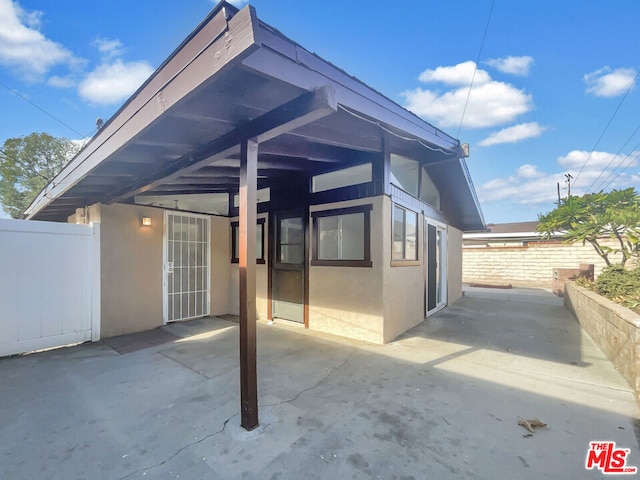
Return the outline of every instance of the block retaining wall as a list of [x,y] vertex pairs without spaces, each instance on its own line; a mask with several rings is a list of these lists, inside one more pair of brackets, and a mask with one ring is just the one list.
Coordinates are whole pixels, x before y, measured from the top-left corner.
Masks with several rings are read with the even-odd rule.
[[565,285],[565,306],[574,313],[580,325],[589,335],[621,373],[635,391],[636,399],[640,405],[640,315],[589,290],[567,281]]
[[552,289],[553,270],[560,268],[578,268],[580,263],[593,264],[595,268],[595,277],[606,266],[603,260],[596,253],[591,245],[574,244],[570,245],[557,241],[531,243],[527,246],[505,247],[463,247],[463,283],[470,283],[489,285],[511,285],[515,287]]

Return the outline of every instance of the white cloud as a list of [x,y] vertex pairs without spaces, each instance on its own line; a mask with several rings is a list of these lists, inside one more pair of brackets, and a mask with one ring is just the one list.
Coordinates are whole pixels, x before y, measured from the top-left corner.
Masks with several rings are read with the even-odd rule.
[[[551,210],[557,199],[557,185],[559,181],[562,197],[566,196],[567,191],[564,173],[573,174],[572,194],[579,195],[601,189],[609,184],[607,190],[614,188],[626,188],[638,184],[640,173],[636,170],[640,163],[637,158],[640,152],[633,152],[628,155],[616,157],[612,152],[594,152],[589,161],[578,177],[580,171],[590,152],[575,150],[557,158],[558,169],[552,173],[541,171],[538,166],[529,164],[521,165],[513,175],[495,178],[480,186],[477,191],[481,204],[498,204],[507,202],[518,205],[524,209],[536,209],[540,212]],[[621,170],[628,165],[627,170]]]
[[520,76],[526,76],[529,74],[529,70],[534,61],[533,57],[529,56],[507,56],[507,57],[495,59],[488,59],[485,63],[504,73]]
[[22,9],[19,4],[9,0],[0,0],[0,65],[13,69],[30,81],[37,81],[52,68],[57,65],[63,64],[72,65],[77,61],[71,52],[59,44],[45,37],[39,30],[41,22],[42,12],[37,11],[29,12]]
[[526,139],[541,137],[542,132],[547,129],[535,122],[530,122],[508,127],[493,133],[478,143],[479,146],[488,146],[506,143],[517,143]]
[[[616,156],[615,154],[601,151],[595,151],[590,154],[590,152],[581,150],[573,150],[567,154],[558,158],[557,160],[559,165],[567,169],[576,169],[580,170],[588,159],[588,168],[596,168],[600,169],[605,168],[610,164],[617,163],[612,161]],[[618,158],[619,161],[622,158]]]
[[422,82],[441,82],[453,88],[445,92],[420,88],[402,92],[407,109],[433,122],[440,127],[453,127],[459,124],[469,94],[463,125],[468,128],[478,128],[491,127],[511,122],[520,115],[529,111],[533,108],[532,96],[510,84],[493,80],[486,71],[478,69],[470,95],[469,86],[475,63],[470,61],[450,67],[439,67],[434,70],[426,70],[419,76]]
[[[247,2],[248,4],[248,0],[226,0],[230,3],[238,8],[239,8],[243,7]],[[211,0],[214,1],[212,2],[217,4],[219,0]]]
[[619,68],[613,71],[608,67],[604,67],[600,69],[584,75],[584,80],[587,85],[586,92],[601,97],[613,97],[621,95],[625,93],[635,79],[637,72],[632,68]]
[[521,178],[535,178],[540,176],[541,172],[539,171],[537,166],[529,164],[524,164],[518,168],[517,172],[517,176]]
[[80,84],[78,92],[82,98],[93,104],[100,105],[110,105],[119,103],[127,98],[153,73],[154,69],[146,62],[141,61],[137,62],[124,62],[119,59],[117,59],[111,63],[103,63],[85,77]]
[[104,58],[109,59],[119,57],[124,53],[124,49],[122,43],[117,39],[99,38],[94,40],[93,44],[97,49],[103,56]]
[[486,71],[479,69],[476,70],[475,77],[473,76],[476,65],[474,61],[467,61],[454,66],[440,66],[433,70],[428,69],[421,73],[419,77],[420,81],[425,83],[436,82],[440,82],[452,86],[467,86],[471,84],[472,78],[475,85],[480,85],[488,83],[492,80]]

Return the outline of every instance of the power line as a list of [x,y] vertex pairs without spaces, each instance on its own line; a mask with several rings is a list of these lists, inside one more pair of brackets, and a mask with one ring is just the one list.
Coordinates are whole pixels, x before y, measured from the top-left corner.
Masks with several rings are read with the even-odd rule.
[[495,4],[495,0],[493,0],[492,3],[489,15],[487,20],[480,47],[476,61],[471,81],[465,102],[459,126],[456,136],[456,138],[459,138],[460,133],[468,104],[472,88],[475,78],[487,34],[490,22],[494,8]]
[[[622,165],[624,161],[630,158],[632,158],[623,169],[619,172],[605,185],[600,190],[604,190],[610,186],[613,181],[617,178],[636,160],[640,157],[640,153],[634,157],[630,154],[621,160],[621,161],[612,172],[609,173],[609,174],[602,183],[604,184],[616,171]],[[632,152],[635,152],[640,145],[640,141],[633,149]]]
[[48,116],[81,137],[82,139],[87,137],[81,133],[41,107],[5,84],[0,81],[0,85],[21,99],[28,103]]
[[586,166],[612,122],[626,98],[628,94],[634,85],[640,73],[638,70],[633,80],[630,84],[628,88],[608,122],[588,156],[575,178],[574,185],[576,184],[580,175]]
[[[587,192],[591,191],[595,192],[599,189],[597,187],[592,189],[608,169],[616,158],[620,155],[622,151],[640,129],[640,125],[638,125],[632,134],[628,138],[623,145],[618,151],[611,159],[607,165],[601,172],[599,175],[592,183],[586,191]],[[615,172],[626,159],[628,156],[623,157],[614,169],[599,185],[600,186],[606,182],[613,172]],[[632,151],[639,146],[637,144]]]

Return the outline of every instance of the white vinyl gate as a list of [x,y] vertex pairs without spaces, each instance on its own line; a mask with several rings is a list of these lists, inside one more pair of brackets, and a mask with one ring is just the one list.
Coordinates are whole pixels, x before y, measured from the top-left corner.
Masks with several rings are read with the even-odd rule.
[[91,226],[48,222],[0,219],[0,356],[10,355],[87,341],[97,341],[100,337],[100,266],[99,223]]

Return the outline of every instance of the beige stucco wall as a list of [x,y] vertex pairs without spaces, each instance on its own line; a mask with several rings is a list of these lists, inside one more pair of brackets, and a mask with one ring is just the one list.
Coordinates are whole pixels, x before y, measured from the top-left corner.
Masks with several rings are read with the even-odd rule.
[[[558,268],[578,268],[580,263],[594,264],[596,277],[605,266],[604,262],[597,254],[591,245],[578,243],[569,245],[559,241],[531,243],[527,246],[517,247],[468,247],[463,249],[463,282],[493,285],[505,285],[510,284],[514,287],[529,287],[551,289],[553,269]],[[604,244],[614,245],[606,240]],[[615,254],[612,259],[617,262]]]
[[456,301],[462,297],[462,273],[463,269],[462,246],[462,232],[454,227],[449,226],[447,232],[447,303],[450,304]]
[[229,300],[231,267],[230,262],[231,249],[230,226],[228,218],[212,216],[211,219],[211,234],[210,238],[211,242],[210,273],[210,314],[213,316],[229,313]]
[[[228,231],[227,236],[227,247],[224,259],[228,268],[227,285],[227,313],[239,315],[239,267],[237,263],[231,263],[231,222],[238,221],[238,217],[229,219],[225,219]],[[268,268],[267,264],[256,264],[256,313],[257,319],[262,320],[267,319],[268,309]],[[268,256],[269,249],[268,236],[268,214],[259,214],[258,219],[262,218],[265,219],[265,227],[264,244],[265,260]]]
[[[101,333],[102,337],[115,336],[154,328],[163,324],[162,270],[163,232],[164,210],[142,206],[115,204],[100,206],[91,219],[95,220],[98,213],[101,224]],[[143,215],[151,217],[153,224],[149,227],[142,227],[139,220]]]
[[384,340],[383,303],[383,277],[384,267],[383,247],[385,236],[385,223],[388,218],[383,216],[383,197],[377,197],[352,201],[313,206],[310,212],[370,204],[374,207],[371,213],[371,252],[372,268],[358,267],[311,266],[309,273],[309,328],[315,330],[381,344]]
[[[152,329],[163,325],[163,290],[162,286],[164,209],[136,205],[114,204],[110,205],[94,205],[69,217],[68,222],[75,223],[78,219],[84,222],[101,222],[101,334],[103,338]],[[212,316],[228,313],[230,265],[230,230],[228,218],[211,216],[211,247],[210,310]],[[140,223],[142,215],[151,217],[152,225],[144,228]]]
[[425,317],[425,283],[424,260],[424,217],[420,214],[418,227],[419,237],[419,265],[405,266],[392,266],[391,259],[392,237],[392,203],[390,198],[384,196],[383,223],[384,229],[383,236],[384,258],[384,312],[385,324],[383,342],[389,342],[402,333],[423,321]]

